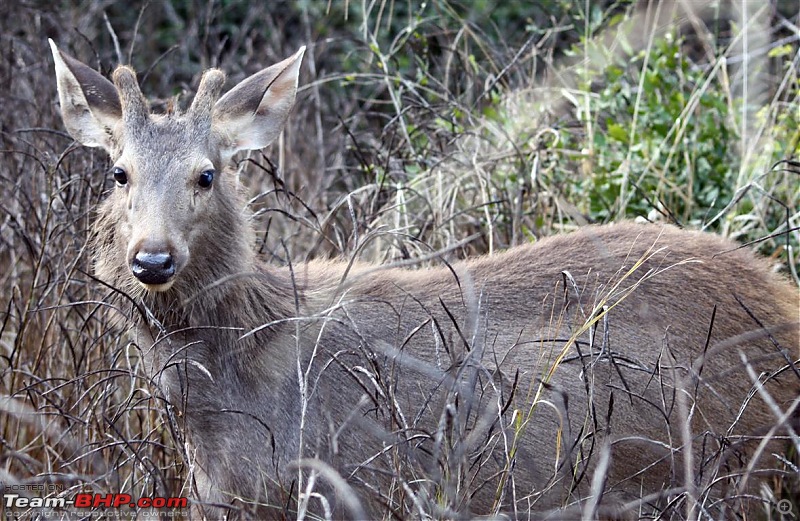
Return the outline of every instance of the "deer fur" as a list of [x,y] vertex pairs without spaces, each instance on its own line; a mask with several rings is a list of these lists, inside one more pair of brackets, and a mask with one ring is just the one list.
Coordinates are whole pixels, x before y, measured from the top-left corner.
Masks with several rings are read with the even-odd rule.
[[[152,115],[130,67],[118,67],[111,81],[57,49],[51,40],[62,115],[68,132],[81,144],[105,148],[119,182],[98,209],[94,232],[96,275],[140,309],[129,317],[149,378],[163,390],[183,430],[197,516],[276,518],[327,513],[336,518],[385,518],[423,511],[446,518],[503,512],[526,517],[530,511],[565,517],[626,516],[669,505],[686,513],[723,508],[712,499],[743,493],[761,470],[781,467],[771,450],[753,453],[764,436],[787,440],[800,392],[797,362],[800,351],[797,287],[771,270],[766,261],[720,237],[669,226],[625,223],[590,227],[493,255],[422,270],[339,261],[276,267],[257,259],[243,196],[228,165],[233,153],[265,147],[280,133],[294,103],[303,51],[246,79],[220,98],[225,74],[207,70],[189,111]],[[758,509],[758,501],[741,499],[733,508]]]

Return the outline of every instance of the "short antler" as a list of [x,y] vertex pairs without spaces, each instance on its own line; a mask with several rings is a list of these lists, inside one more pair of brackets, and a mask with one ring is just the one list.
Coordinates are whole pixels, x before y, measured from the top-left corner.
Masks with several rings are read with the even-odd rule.
[[212,113],[214,106],[220,95],[221,90],[225,80],[225,74],[221,71],[217,69],[208,69],[203,75],[196,95],[188,112],[192,120],[197,126],[210,127],[212,119]]
[[113,73],[113,81],[118,91],[122,108],[123,121],[127,127],[134,127],[138,125],[144,124],[149,117],[150,112],[147,102],[138,85],[135,72],[130,67],[124,66],[119,66]]

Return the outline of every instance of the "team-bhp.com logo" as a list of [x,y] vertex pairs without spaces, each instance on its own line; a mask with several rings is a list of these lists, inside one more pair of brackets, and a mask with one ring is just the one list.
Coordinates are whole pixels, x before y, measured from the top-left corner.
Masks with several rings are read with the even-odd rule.
[[[124,517],[128,514],[137,517],[155,517],[160,518],[181,517],[186,511],[189,500],[185,497],[143,497],[135,498],[129,494],[121,493],[115,494],[79,493],[68,499],[61,490],[53,490],[31,489],[31,485],[5,486],[2,501],[3,518],[7,519],[60,518],[67,513],[85,512],[89,518],[95,514],[110,515],[109,510],[115,513],[114,517]],[[34,494],[37,493],[54,494],[44,497]]]
[[129,507],[134,508],[185,508],[189,505],[186,497],[172,497],[168,498],[160,497],[146,497],[135,499],[129,494],[97,494],[79,493],[71,500],[61,497],[26,497],[7,492],[4,496],[4,507],[9,508],[64,508],[68,507],[81,508],[98,508],[102,507],[115,508]]

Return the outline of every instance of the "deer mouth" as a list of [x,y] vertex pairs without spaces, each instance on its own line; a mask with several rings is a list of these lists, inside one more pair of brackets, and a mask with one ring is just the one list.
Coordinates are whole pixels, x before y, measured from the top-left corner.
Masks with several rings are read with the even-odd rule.
[[161,284],[146,284],[142,282],[137,280],[142,287],[149,291],[154,292],[163,292],[169,290],[173,285],[175,280],[174,278],[168,282]]

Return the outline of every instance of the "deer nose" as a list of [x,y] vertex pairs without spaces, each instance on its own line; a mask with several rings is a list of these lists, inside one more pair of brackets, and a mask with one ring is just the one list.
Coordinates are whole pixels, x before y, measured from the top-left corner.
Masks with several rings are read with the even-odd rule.
[[131,269],[134,275],[141,283],[149,285],[158,285],[167,283],[175,274],[175,265],[172,255],[166,252],[155,252],[139,251],[136,254],[131,265]]

